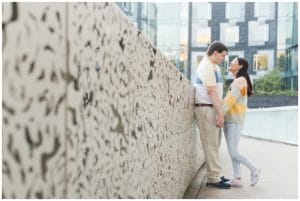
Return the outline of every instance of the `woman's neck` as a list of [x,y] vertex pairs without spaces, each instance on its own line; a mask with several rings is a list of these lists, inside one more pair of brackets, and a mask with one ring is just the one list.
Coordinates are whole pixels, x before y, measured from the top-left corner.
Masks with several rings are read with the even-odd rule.
[[238,72],[234,71],[231,71],[232,74],[235,79],[236,77]]

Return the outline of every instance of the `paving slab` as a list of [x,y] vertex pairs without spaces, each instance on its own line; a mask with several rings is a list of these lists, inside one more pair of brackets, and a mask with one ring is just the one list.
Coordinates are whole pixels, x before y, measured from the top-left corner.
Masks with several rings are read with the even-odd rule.
[[[242,177],[244,186],[240,188],[233,187],[228,190],[223,190],[209,187],[209,188],[204,185],[202,187],[199,191],[197,198],[202,199],[256,199],[260,198],[265,199],[298,199],[298,146],[263,140],[246,137],[241,137],[240,146],[240,151],[247,155],[257,166],[262,169],[261,177],[257,185],[253,187],[250,186],[250,171],[245,166],[241,166]],[[223,137],[220,149],[220,156],[221,164],[223,167],[221,175],[225,175],[227,177],[232,177],[232,167],[230,158],[228,154],[224,135]],[[199,180],[197,183],[201,183]]]

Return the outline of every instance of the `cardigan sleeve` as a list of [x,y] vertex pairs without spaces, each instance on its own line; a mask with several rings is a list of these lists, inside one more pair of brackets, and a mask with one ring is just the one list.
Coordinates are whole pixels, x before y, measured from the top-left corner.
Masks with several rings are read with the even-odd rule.
[[223,101],[223,103],[222,108],[224,113],[228,112],[236,103],[240,97],[247,95],[247,84],[244,78],[237,78],[231,85]]

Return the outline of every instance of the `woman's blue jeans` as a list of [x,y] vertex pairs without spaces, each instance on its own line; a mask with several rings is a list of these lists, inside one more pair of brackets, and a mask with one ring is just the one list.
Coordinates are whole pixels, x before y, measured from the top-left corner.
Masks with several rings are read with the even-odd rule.
[[239,152],[239,144],[241,133],[241,131],[243,127],[243,125],[234,123],[225,122],[224,127],[224,131],[225,137],[227,144],[228,152],[231,158],[232,162],[234,177],[234,178],[239,177],[241,177],[240,163],[244,164],[251,172],[251,173],[255,172],[256,168],[253,162],[250,160],[243,154]]

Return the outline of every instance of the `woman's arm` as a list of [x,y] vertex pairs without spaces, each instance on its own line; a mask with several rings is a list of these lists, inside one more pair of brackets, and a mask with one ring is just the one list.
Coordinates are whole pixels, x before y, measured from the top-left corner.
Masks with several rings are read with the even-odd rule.
[[231,84],[230,89],[226,95],[223,101],[222,108],[224,113],[228,112],[236,103],[239,98],[243,96],[247,95],[247,83],[245,79],[246,78],[240,77],[236,79],[235,79],[233,83]]

